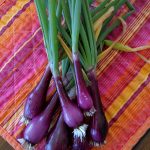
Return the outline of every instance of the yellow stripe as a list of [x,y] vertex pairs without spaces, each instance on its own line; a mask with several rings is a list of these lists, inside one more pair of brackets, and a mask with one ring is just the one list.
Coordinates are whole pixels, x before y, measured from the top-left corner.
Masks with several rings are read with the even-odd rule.
[[108,121],[110,121],[124,105],[129,99],[138,89],[141,85],[141,84],[145,82],[148,77],[150,73],[150,64],[145,64],[141,69],[137,76],[132,80],[129,84],[122,92],[114,101],[108,108],[106,111],[106,116]]
[[14,6],[9,10],[8,11],[1,19],[0,22],[0,32],[4,26],[5,27],[8,23],[18,12],[20,10],[24,7],[24,5],[28,3],[30,0],[17,0],[16,5]]

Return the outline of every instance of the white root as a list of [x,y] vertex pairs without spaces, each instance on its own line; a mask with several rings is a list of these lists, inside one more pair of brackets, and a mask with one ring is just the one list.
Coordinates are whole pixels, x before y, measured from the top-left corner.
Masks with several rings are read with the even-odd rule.
[[85,117],[91,117],[95,114],[96,110],[93,106],[89,111],[85,112],[84,113]]
[[17,141],[23,146],[25,150],[34,150],[34,147],[30,144],[32,143],[28,143],[24,138],[17,139]]
[[90,145],[94,147],[101,147],[107,143],[105,140],[103,143],[96,142],[94,141],[90,141]]
[[88,127],[88,125],[87,124],[83,124],[83,125],[75,129],[74,128],[73,135],[74,133],[74,138],[78,138],[79,137],[82,143],[83,140],[86,136],[86,131]]
[[34,150],[34,146],[33,146],[30,144],[26,142],[25,146],[24,144],[24,149],[27,150]]
[[17,139],[17,141],[22,145],[26,144],[24,143],[26,142],[24,138]]
[[23,116],[22,116],[19,122],[20,123],[22,123],[26,125],[29,123],[29,120],[27,119]]

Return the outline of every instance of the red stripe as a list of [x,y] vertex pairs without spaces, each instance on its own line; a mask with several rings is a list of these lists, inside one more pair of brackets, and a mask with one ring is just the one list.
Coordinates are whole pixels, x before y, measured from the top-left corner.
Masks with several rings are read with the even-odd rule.
[[[132,54],[126,53],[120,53],[117,57],[115,61],[116,62],[114,62],[109,66],[108,70],[105,70],[107,71],[103,73],[100,77],[100,82],[101,80],[103,81],[99,84],[103,87],[103,84],[105,88],[103,88],[101,90],[101,94],[106,95],[109,90],[110,87],[114,87],[113,86],[119,79],[119,78],[123,76],[125,72],[129,70],[130,67],[131,69],[131,65],[134,66],[135,66],[135,63],[139,61],[138,57],[133,54],[133,57]],[[142,62],[141,60],[140,62]]]

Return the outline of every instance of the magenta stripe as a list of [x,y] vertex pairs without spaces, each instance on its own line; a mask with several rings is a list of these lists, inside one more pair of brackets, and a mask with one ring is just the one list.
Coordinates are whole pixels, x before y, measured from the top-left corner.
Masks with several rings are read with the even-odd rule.
[[31,0],[26,4],[25,4],[23,8],[11,19],[13,20],[9,20],[11,21],[4,27],[2,29],[0,32],[0,36],[4,33],[6,29],[10,27],[11,25],[15,20],[16,19],[28,8],[33,0]]
[[135,99],[142,91],[150,82],[150,74],[147,79],[139,88],[131,97],[120,110],[115,116],[114,119],[113,117],[109,123],[109,127],[111,127],[117,120],[127,108]]
[[0,19],[6,14],[8,10],[12,8],[14,4],[15,5],[17,1],[18,0],[9,0],[5,1],[1,4],[0,9]]

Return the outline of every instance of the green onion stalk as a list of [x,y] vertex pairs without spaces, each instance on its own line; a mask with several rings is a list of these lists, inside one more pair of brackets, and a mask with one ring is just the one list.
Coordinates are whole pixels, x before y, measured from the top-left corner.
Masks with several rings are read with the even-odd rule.
[[59,70],[59,66],[58,49],[58,37],[57,39],[58,32],[57,25],[56,8],[56,3],[58,3],[54,0],[49,0],[48,10],[49,20],[49,40],[50,48],[49,50],[52,55],[51,56],[51,68],[57,91],[57,92],[59,96],[60,101],[63,115],[64,119],[64,120],[69,127],[75,128],[77,127],[82,123],[83,119],[83,115],[81,111],[77,106],[78,105],[73,104],[70,100],[64,89],[62,81]]
[[[65,39],[70,43],[68,44],[72,47],[72,51],[73,69],[73,74],[75,74],[75,82],[76,86],[77,102],[79,107],[87,114],[93,114],[94,110],[93,106],[93,102],[91,96],[88,91],[85,80],[83,76],[82,69],[80,62],[81,53],[79,50],[79,46],[81,49],[82,44],[79,41],[79,34],[81,30],[82,32],[83,24],[81,27],[81,12],[82,2],[77,0],[74,0],[66,2],[67,1],[62,0],[62,6],[63,10],[64,18],[68,27],[69,31],[71,35],[71,40],[67,33],[67,32],[62,29],[60,30],[65,32],[61,32],[61,33]],[[74,132],[74,139],[76,139],[76,137],[80,139],[82,139],[83,135],[85,135],[88,125],[86,124],[82,124],[81,126],[75,129],[74,128],[73,134]],[[74,145],[73,148],[74,149],[75,149]]]
[[[36,116],[46,107],[46,96],[49,85],[50,79],[51,81],[51,75],[52,77],[51,71],[48,64],[47,68],[46,68],[44,73],[40,81],[37,85],[29,95],[26,100],[25,106],[24,109],[24,117],[29,120],[33,119]],[[46,49],[47,49],[48,45],[48,21],[46,13],[46,3],[44,1],[38,0],[40,1],[35,0],[36,7],[38,11],[38,15],[41,21],[40,21],[43,33],[44,33],[43,35],[45,40],[44,41]],[[47,54],[49,55],[48,52]],[[27,123],[27,120],[26,121]]]
[[[115,0],[114,2],[115,6],[114,4],[115,8],[114,13],[107,19],[106,20],[103,24],[103,26],[100,34],[99,35],[98,39],[96,45],[97,43],[97,47],[100,47],[100,50],[102,50],[104,42],[104,41],[109,34],[117,27],[121,24],[121,21],[118,19],[115,21],[109,26],[109,24],[113,17],[116,13],[119,8],[123,5],[126,4],[127,8],[128,6],[129,11],[121,16],[123,20],[124,19],[125,20],[126,19],[131,15],[132,15],[135,10],[135,9],[131,3],[130,4],[129,0]],[[109,6],[108,4],[107,8],[107,10]]]
[[93,104],[92,99],[86,87],[86,83],[83,77],[82,70],[80,62],[79,52],[78,47],[78,43],[80,27],[81,7],[81,3],[83,2],[76,0],[72,0],[72,16],[71,20],[72,32],[71,36],[72,38],[72,55],[74,68],[75,74],[76,83],[77,93],[77,98],[79,107],[85,111],[90,111],[91,108],[92,110]]
[[[89,71],[88,72],[88,76],[91,82],[91,90],[92,96],[93,96],[95,101],[94,105],[96,110],[96,112],[93,117],[92,120],[92,122],[90,128],[90,134],[94,142],[93,141],[93,146],[97,145],[98,142],[100,144],[105,143],[105,139],[108,131],[108,124],[104,113],[103,110],[102,102],[101,102],[98,90],[98,85],[96,79],[96,70],[95,72],[96,67],[92,67],[94,68]],[[123,0],[117,1],[117,0],[109,3],[106,8],[105,8],[101,11],[98,13],[96,13],[100,15],[103,10],[105,11],[105,9],[107,10],[112,6],[114,6],[114,10],[111,16],[104,22],[103,27],[99,36],[98,43],[99,44],[103,43],[105,38],[106,38],[108,34],[112,32],[120,23],[120,21],[118,20],[114,22],[111,26],[107,28],[108,23],[109,23],[119,8],[124,4],[126,4],[128,7],[130,11],[126,13],[126,14],[121,17],[124,19],[125,19],[129,16],[134,12],[134,7],[130,4],[128,0]],[[98,47],[100,45],[97,45],[97,49]],[[95,18],[94,16],[93,21]],[[105,3],[105,2],[106,1],[102,2]],[[100,47],[102,47],[101,45]]]
[[[71,102],[68,96],[65,91],[63,86],[62,81],[59,70],[59,64],[58,41],[57,37],[58,33],[57,28],[56,6],[57,2],[53,0],[48,0],[48,16],[47,18],[46,10],[43,6],[44,2],[39,0],[35,0],[35,2],[39,18],[43,33],[44,41],[47,53],[50,66],[54,79],[59,97],[63,112],[64,119],[67,125],[74,128],[78,126],[82,123],[83,119],[83,116],[80,110],[76,105]],[[49,21],[48,19],[49,17]]]
[[[82,73],[79,69],[82,66],[79,66],[81,61],[83,67],[86,72],[87,72],[89,79],[91,82],[90,89],[91,87],[91,94],[93,98],[94,107],[96,108],[96,112],[93,117],[92,119],[92,123],[90,126],[90,131],[92,139],[96,142],[100,144],[104,143],[108,130],[108,124],[104,113],[103,108],[98,89],[98,86],[96,78],[96,71],[98,47],[96,44],[96,40],[94,37],[93,24],[93,20],[96,21],[105,13],[106,13],[109,8],[116,5],[118,2],[118,0],[116,0],[112,2],[106,0],[102,2],[102,4],[97,8],[90,12],[89,7],[89,5],[87,1],[82,1],[81,12],[82,10],[81,14],[83,14],[83,18],[79,17],[80,13],[80,8],[78,8],[78,12],[76,14],[75,7],[76,1],[72,1],[68,0],[68,4],[63,2],[62,1],[62,5],[65,4],[62,8],[66,11],[65,7],[69,7],[70,11],[71,22],[69,17],[65,15],[66,13],[69,14],[69,12],[64,12],[64,17],[66,21],[67,25],[69,29],[72,28],[71,34],[72,40],[72,42],[67,32],[63,29],[61,29],[61,33],[63,37],[69,45],[70,46],[72,46],[72,58],[73,58],[76,77],[77,89],[77,93],[79,89],[80,90],[79,86],[81,86],[81,82],[77,82],[78,80],[78,76],[83,74]],[[114,23],[112,27],[108,27],[109,31],[105,30],[105,37],[120,23],[117,19],[117,23]],[[83,136],[85,132],[80,135],[73,134],[77,137],[83,138]],[[116,7],[119,8],[125,3],[119,3],[120,4]],[[92,15],[90,14],[95,11],[96,15]],[[77,138],[78,144],[74,144],[77,146],[80,143],[78,139]],[[130,15],[128,14],[127,13],[126,17]],[[82,81],[84,81],[83,78],[82,76]],[[80,40],[78,40],[78,35]],[[94,141],[93,145],[95,145]],[[80,76],[79,79],[81,78]],[[78,97],[78,92],[77,95]],[[79,98],[78,101],[79,103]],[[82,108],[80,105],[79,106]],[[70,26],[71,23],[71,27]]]
[[[89,70],[87,70],[89,79],[91,82],[91,87],[90,85],[92,97],[94,98],[94,106],[96,110],[96,112],[92,118],[92,121],[90,127],[90,134],[93,141],[92,144],[94,146],[96,145],[105,143],[105,141],[108,131],[108,123],[104,113],[102,104],[99,93],[98,88],[98,84],[96,80],[96,66],[97,62],[95,62],[95,66],[92,67],[92,65],[88,68],[92,68]],[[130,4],[128,0],[119,0],[121,1],[116,0],[111,2],[110,2],[106,5],[105,1],[103,1],[101,5],[98,7],[102,6],[101,7],[105,5],[106,7],[97,13],[92,19],[94,21],[96,21],[97,18],[103,15],[103,13],[107,13],[106,12],[109,8],[113,6],[114,7],[114,11],[113,11],[111,16],[104,22],[103,27],[100,33],[98,41],[97,40],[98,44],[104,43],[103,42],[104,40],[110,32],[111,33],[120,23],[120,21],[118,20],[114,22],[113,23],[110,27],[107,27],[108,24],[116,13],[119,8],[124,4],[126,4],[128,7],[130,11],[121,17],[124,19],[125,19],[133,13],[134,9],[134,7]],[[98,53],[98,49],[99,45],[97,45],[96,49],[92,51],[97,51]],[[96,60],[97,56],[95,55],[94,59]],[[89,18],[90,18],[90,13],[85,13],[88,14],[89,14]],[[88,8],[87,11],[89,11]],[[92,26],[91,29],[92,31]],[[94,37],[93,40],[94,42]],[[102,47],[101,45],[100,47]],[[95,42],[96,44],[96,41]]]
[[83,0],[85,1],[82,1],[82,10],[83,16],[82,20],[83,24],[82,28],[82,32],[80,32],[80,36],[82,41],[86,56],[86,57],[83,58],[86,63],[86,65],[85,67],[83,63],[84,68],[87,73],[88,77],[90,81],[90,89],[93,100],[94,107],[96,110],[92,117],[91,118],[89,130],[90,130],[90,136],[92,139],[94,141],[100,144],[104,143],[108,130],[108,123],[103,110],[103,106],[100,98],[98,85],[96,77],[97,56],[97,50],[96,41],[93,29],[93,23],[92,18],[87,0]]
[[[102,2],[102,4],[97,8],[102,9],[102,10],[98,12],[98,9],[92,10],[97,14],[92,17],[92,13],[90,13],[89,5],[87,0],[84,1],[82,1],[82,11],[83,15],[82,22],[80,25],[82,30],[80,30],[80,37],[84,51],[80,50],[81,55],[80,56],[80,60],[84,60],[82,64],[84,68],[87,73],[88,77],[91,82],[90,87],[91,94],[93,99],[94,106],[96,110],[96,111],[92,117],[90,127],[89,129],[91,138],[93,142],[91,142],[93,146],[105,143],[105,141],[108,131],[108,123],[103,110],[103,107],[99,93],[97,80],[96,77],[96,72],[98,47],[96,44],[96,40],[94,35],[93,26],[93,21],[95,22],[100,17],[105,13],[106,13],[109,8],[113,6],[115,8],[113,12],[112,11],[113,16],[121,6],[122,6],[125,2],[131,11],[123,16],[124,20],[126,18],[133,13],[133,6],[128,2],[130,1],[121,0],[118,4],[118,0],[113,1],[111,2],[106,0]],[[101,30],[102,36],[99,38],[102,42],[110,32],[121,23],[117,20],[112,26],[107,29],[104,33]],[[112,19],[112,17],[110,17],[103,23],[105,24]],[[103,9],[101,8],[104,7]]]
[[[108,130],[108,124],[103,110],[103,106],[100,98],[96,76],[96,72],[98,49],[99,47],[103,47],[103,43],[107,35],[115,28],[120,24],[119,19],[110,26],[108,24],[117,11],[125,2],[131,11],[121,17],[124,19],[128,17],[133,12],[133,8],[128,0],[116,0],[112,1],[108,0],[104,0],[98,7],[92,10],[88,9],[90,5],[88,0],[81,1],[77,0],[57,0],[59,1],[51,0],[35,0],[38,15],[42,29],[44,40],[45,45],[50,67],[55,83],[61,106],[62,110],[62,117],[68,126],[74,129],[74,142],[73,149],[77,149],[83,147],[83,149],[87,149],[85,142],[87,138],[86,135],[88,125],[84,123],[82,110],[86,115],[91,116],[89,131],[90,138],[92,139],[92,145],[104,143]],[[73,64],[66,58],[62,60],[62,78],[59,69],[59,47],[58,36],[60,33],[66,42],[72,49],[72,56]],[[65,89],[62,81],[66,76],[67,72],[71,70],[75,79],[71,80],[71,86],[75,81],[77,98],[77,104],[73,103],[68,96]],[[93,27],[93,22],[97,21],[112,5],[115,8],[111,16],[104,21],[102,29],[97,40],[95,38]],[[90,81],[89,88],[90,86],[90,94],[87,88],[87,83],[83,75],[85,71]],[[60,22],[63,14],[66,24],[62,26]],[[48,11],[48,15],[47,15],[45,7]],[[83,138],[84,144],[82,141]],[[47,6],[45,2],[47,2]],[[60,32],[58,35],[58,31]],[[77,132],[80,130],[81,132]]]
[[[94,141],[101,143],[103,143],[105,139],[108,129],[108,124],[102,108],[102,102],[101,104],[96,77],[96,73],[97,55],[97,51],[96,42],[94,36],[93,25],[88,2],[86,1],[82,1],[79,8],[78,8],[74,6],[77,3],[74,1],[72,1],[71,6],[71,11],[70,11],[72,30],[71,34],[72,36],[72,43],[67,39],[69,39],[67,33],[62,33],[65,39],[72,48],[72,54],[73,62],[75,70],[76,80],[77,91],[78,103],[80,107],[84,110],[88,110],[85,107],[87,103],[86,102],[90,103],[89,102],[92,100],[86,99],[89,101],[84,101],[86,100],[79,95],[83,93],[84,92],[85,97],[89,96],[91,98],[87,90],[82,74],[80,62],[81,60],[82,65],[87,73],[88,73],[88,76],[91,81],[91,91],[93,98],[94,107],[96,107],[96,112],[95,114],[89,111],[89,112],[85,114],[90,116],[94,114],[92,121],[94,124],[94,126],[91,130],[91,137],[92,135]],[[85,124],[81,126],[80,125],[79,130],[74,129],[74,140],[73,149],[77,149],[85,146],[86,140],[86,133],[87,125]],[[93,135],[94,132],[93,129],[95,130],[96,127],[96,135]],[[80,14],[84,13],[83,14],[83,16],[82,20]],[[77,40],[78,36],[80,39],[80,41]],[[76,13],[76,8],[77,8],[78,11]],[[80,129],[83,132],[79,132]],[[83,12],[81,13],[80,8]],[[92,105],[89,107],[92,108]],[[71,43],[72,45],[69,44]],[[94,137],[97,136],[96,138]]]

